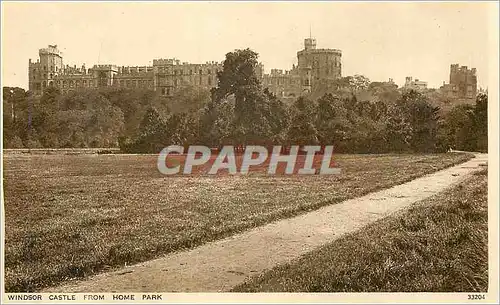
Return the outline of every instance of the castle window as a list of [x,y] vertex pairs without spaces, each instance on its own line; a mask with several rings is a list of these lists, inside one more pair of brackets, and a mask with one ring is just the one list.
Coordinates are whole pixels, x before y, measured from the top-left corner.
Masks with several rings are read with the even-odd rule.
[[190,75],[194,74],[193,73],[193,70],[190,70]]
[[207,73],[210,74],[211,74],[211,70],[207,70]]
[[33,79],[36,79],[36,77],[37,76],[33,75]]
[[53,78],[53,74],[51,72],[50,77],[51,78]]
[[48,66],[44,65],[44,71],[47,71],[47,67]]
[[87,81],[85,80],[83,80],[83,86],[86,87],[87,85]]
[[[200,69],[199,72],[200,76],[202,73],[202,69]],[[201,81],[200,82],[201,84]]]
[[162,95],[165,95],[166,93],[166,92],[165,88],[162,88]]

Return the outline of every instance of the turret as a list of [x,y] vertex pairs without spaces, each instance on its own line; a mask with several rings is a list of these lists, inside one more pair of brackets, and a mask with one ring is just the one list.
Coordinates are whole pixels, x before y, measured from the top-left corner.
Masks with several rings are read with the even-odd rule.
[[304,41],[305,50],[312,50],[316,49],[316,39],[310,38],[306,38]]

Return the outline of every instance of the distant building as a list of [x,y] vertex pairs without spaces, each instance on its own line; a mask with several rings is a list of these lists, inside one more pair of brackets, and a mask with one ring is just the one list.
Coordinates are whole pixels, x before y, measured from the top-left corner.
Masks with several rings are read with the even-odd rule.
[[422,91],[426,89],[427,89],[427,82],[417,79],[413,80],[413,77],[409,76],[410,77],[406,77],[404,88],[404,89],[411,90]]
[[58,87],[63,92],[83,88],[115,87],[120,88],[142,88],[160,91],[162,95],[171,95],[177,89],[187,86],[194,86],[206,88],[216,87],[217,81],[216,72],[222,69],[222,63],[210,62],[203,64],[182,63],[175,59],[153,59],[153,66],[120,66],[108,64],[104,65],[96,65],[88,69],[83,64],[81,68],[64,66],[62,55],[55,44],[47,47],[39,50],[39,59],[35,62],[29,61],[29,89],[36,94],[41,94],[46,87],[53,86]]
[[[62,92],[84,88],[116,87],[121,88],[142,88],[157,91],[166,96],[172,95],[177,89],[188,86],[200,87],[209,89],[217,85],[217,72],[223,69],[222,63],[210,62],[203,64],[182,63],[176,59],[153,59],[153,66],[119,66],[110,64],[100,65],[95,65],[91,68],[64,65],[62,53],[57,49],[57,45],[50,45],[39,50],[39,59],[35,62],[29,61],[29,89],[36,94],[41,94],[49,86],[59,87]],[[264,74],[264,68],[262,64],[258,64],[256,70],[258,77],[262,80],[263,86],[279,97],[296,97],[310,92],[321,83],[328,83],[341,77],[341,51],[336,49],[316,49],[316,39],[306,38],[304,42],[304,49],[297,52],[298,65],[287,71],[272,68],[270,74]]]
[[293,65],[291,70],[285,71],[276,69],[272,69],[270,74],[263,75],[263,85],[278,97],[294,97],[306,94],[316,89],[319,84],[331,82],[337,79],[341,78],[341,51],[337,49],[316,49],[316,40],[312,38],[306,38],[304,41],[304,49],[297,52],[298,66]]
[[469,68],[466,66],[461,66],[460,68],[458,64],[452,64],[450,67],[450,75],[449,84],[442,83],[444,84],[440,89],[443,94],[448,98],[453,99],[475,99],[477,94],[477,83],[476,68],[467,69]]

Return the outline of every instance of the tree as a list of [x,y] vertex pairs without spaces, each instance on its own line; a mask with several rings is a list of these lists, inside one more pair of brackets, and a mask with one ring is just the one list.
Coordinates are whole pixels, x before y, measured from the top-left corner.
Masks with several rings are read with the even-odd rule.
[[21,125],[20,123],[27,123],[27,116],[25,119],[27,101],[28,94],[24,89],[16,87],[3,87],[3,128],[4,146],[13,148],[22,147],[22,141],[20,137],[26,127]]
[[365,76],[356,74],[352,77],[349,78],[349,84],[353,91],[355,93],[359,92],[359,91],[368,89],[369,83],[370,85],[370,80],[366,77]]
[[[226,58],[223,64],[223,69],[217,73],[218,79],[218,86],[212,90],[212,103],[208,108],[217,109],[218,104],[225,103],[229,97],[234,99],[234,107],[232,125],[232,138],[237,141],[239,145],[258,144],[269,142],[271,137],[270,106],[269,96],[265,94],[257,74],[258,54],[248,48],[243,50],[237,50],[226,54]],[[210,121],[213,123],[218,120],[209,112],[205,112],[212,118],[204,122]]]
[[286,141],[286,137],[287,133],[290,123],[290,115],[288,109],[284,103],[280,100],[266,88],[264,92],[269,100],[269,110],[268,119],[270,126],[271,142],[275,144],[282,144]]
[[430,152],[436,150],[437,138],[437,131],[439,116],[438,117],[439,108],[432,106],[424,95],[413,90],[410,90],[402,95],[395,104],[390,106],[388,113],[388,117],[386,138],[390,147],[397,151]]
[[410,143],[411,138],[413,130],[410,122],[406,112],[400,107],[396,104],[392,104],[388,106],[387,115],[386,125],[384,133],[385,135],[385,141],[387,144],[389,152],[390,151],[400,152],[409,151]]
[[343,146],[348,132],[350,128],[350,124],[347,119],[347,112],[339,98],[330,94],[326,94],[318,100],[317,105],[315,126],[317,130],[319,143],[323,145],[335,145],[338,149]]
[[476,103],[474,109],[474,127],[476,139],[476,148],[480,151],[487,152],[488,148],[488,96],[485,94],[479,94],[476,99]]
[[142,153],[150,152],[151,153],[156,153],[165,147],[169,145],[169,135],[166,122],[161,116],[155,108],[151,107],[147,109],[147,110],[140,124],[137,137],[131,140],[124,137],[120,138],[120,149],[127,152]]
[[290,127],[288,131],[288,140],[291,145],[313,145],[318,144],[318,135],[317,130],[314,123],[315,121],[315,112],[316,108],[315,104],[311,101],[304,98],[305,97],[301,97],[296,100],[292,106],[291,111],[291,118]]
[[476,147],[475,143],[474,126],[474,108],[470,105],[463,104],[453,107],[447,115],[444,122],[443,127],[445,130],[445,136],[443,140],[450,147],[456,150],[474,151]]

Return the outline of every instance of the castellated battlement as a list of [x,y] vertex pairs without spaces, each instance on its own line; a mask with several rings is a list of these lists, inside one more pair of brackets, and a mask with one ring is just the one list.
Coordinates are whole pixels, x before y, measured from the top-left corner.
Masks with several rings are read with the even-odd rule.
[[124,88],[141,88],[156,91],[160,91],[162,95],[171,95],[178,89],[188,86],[195,86],[209,89],[217,84],[217,72],[222,69],[222,64],[215,61],[209,61],[203,64],[195,64],[184,62],[174,58],[170,59],[153,59],[153,66],[119,66],[112,64],[97,64],[87,70],[84,65],[80,68],[63,65],[63,58],[56,45],[50,45],[46,48],[39,49],[39,58],[36,63],[29,59],[29,89],[36,94],[42,94],[45,89],[50,86],[58,87],[63,92],[85,88],[113,87]]
[[450,64],[450,71],[449,84],[443,84],[441,89],[449,98],[468,99],[475,99],[477,92],[477,81],[476,68],[472,68],[470,69],[466,66],[459,66],[459,64]]
[[477,74],[476,73],[476,68],[474,68],[468,69],[468,66],[459,66],[459,64],[451,64],[450,67],[450,72],[453,73],[467,73],[473,75]]
[[47,48],[43,48],[39,49],[39,55],[55,55],[61,57],[62,57],[62,52],[61,52],[57,49],[57,45],[48,45],[48,47]]
[[153,66],[122,66],[117,68],[117,71],[119,75],[146,75],[151,74],[155,71],[154,70]]
[[[46,48],[39,49],[39,59],[35,62],[29,61],[29,89],[36,94],[42,94],[45,89],[50,86],[58,87],[63,92],[85,88],[115,87],[120,88],[140,88],[157,91],[163,95],[170,96],[178,89],[189,86],[210,89],[216,86],[218,82],[217,75],[223,68],[223,63],[215,61],[208,61],[204,63],[193,63],[183,62],[175,58],[154,58],[152,66],[119,66],[112,64],[97,64],[88,70],[84,65],[80,68],[63,64],[62,53],[57,49],[57,45],[50,45]],[[297,53],[298,64],[293,66],[291,70],[271,69],[270,74],[264,74],[264,67],[260,62],[256,68],[256,74],[261,79],[264,86],[279,97],[296,97],[310,92],[318,84],[341,78],[341,51],[337,49],[317,49],[315,38],[306,38],[304,42],[304,49]]]
[[174,66],[172,65],[180,66],[202,66],[200,67],[207,66],[222,66],[222,63],[215,61],[208,61],[203,64],[199,63],[194,63],[182,62],[181,64],[180,60],[173,58],[175,59],[154,59],[153,62],[153,66]]
[[162,65],[180,65],[180,60],[174,58],[172,59],[154,59],[153,62],[153,66]]
[[312,54],[330,54],[341,55],[342,53],[342,51],[338,49],[306,49],[296,52],[299,54],[305,54],[303,53]]

